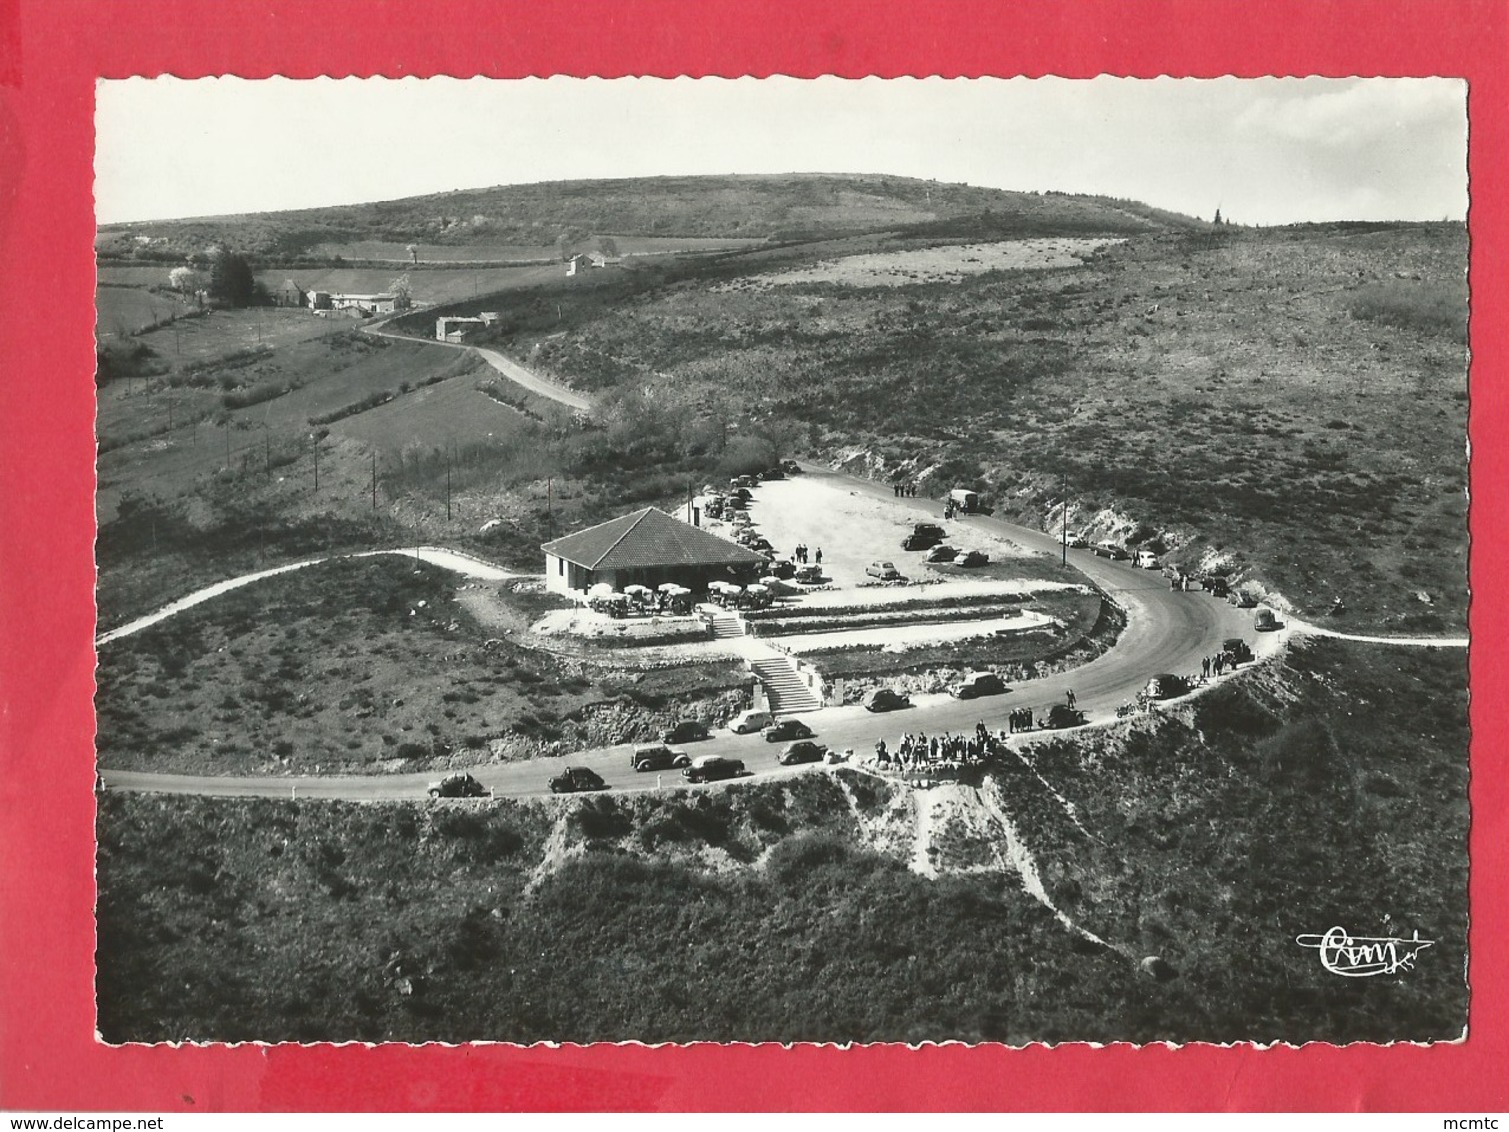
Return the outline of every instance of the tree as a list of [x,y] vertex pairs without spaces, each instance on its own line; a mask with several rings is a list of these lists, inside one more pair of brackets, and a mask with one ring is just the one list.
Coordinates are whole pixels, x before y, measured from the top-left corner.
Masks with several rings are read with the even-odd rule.
[[405,273],[394,279],[388,284],[387,291],[395,296],[395,308],[400,310],[409,309],[412,305],[412,291],[409,276]]
[[173,268],[169,274],[169,283],[173,289],[182,293],[191,295],[204,287],[204,277],[192,267],[184,265]]
[[1223,224],[1223,220],[1219,206],[1215,212],[1213,223],[1215,226],[1219,226]]
[[247,306],[253,302],[256,291],[255,279],[248,261],[242,256],[223,248],[215,248],[212,254],[210,269],[209,294],[212,299],[233,307]]

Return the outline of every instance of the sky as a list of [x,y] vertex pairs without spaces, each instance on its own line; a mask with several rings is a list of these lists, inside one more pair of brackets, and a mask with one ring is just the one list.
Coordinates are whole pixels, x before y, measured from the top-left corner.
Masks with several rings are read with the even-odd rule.
[[1000,188],[1107,194],[1207,218],[1216,211],[1239,223],[1274,224],[1306,221],[1465,219],[1467,207],[1465,81],[1449,79],[790,79],[237,79],[166,79],[101,80],[97,86],[96,204],[99,223],[252,212],[385,200],[449,190],[552,180],[698,174],[813,172],[890,174]]

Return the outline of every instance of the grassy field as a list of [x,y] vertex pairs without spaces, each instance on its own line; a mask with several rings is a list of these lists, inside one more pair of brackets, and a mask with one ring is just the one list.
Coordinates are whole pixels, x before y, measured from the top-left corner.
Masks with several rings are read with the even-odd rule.
[[[813,283],[770,288],[726,286],[735,266],[756,273],[757,254],[694,270],[650,292],[590,303],[536,350],[535,363],[590,391],[650,383],[689,403],[734,403],[733,412],[799,423],[811,452],[842,456],[866,474],[918,479],[930,495],[965,482],[1008,515],[1042,524],[1070,488],[1073,525],[1171,549],[1174,562],[1218,564],[1284,595],[1303,613],[1315,614],[1344,593],[1352,624],[1424,633],[1459,629],[1465,617],[1465,233],[1460,225],[1340,226],[1131,238],[1074,269],[989,272],[957,280],[882,288]],[[523,309],[504,331],[530,343],[539,331]]]
[[[468,612],[461,581],[444,571],[403,558],[328,562],[240,589],[100,650],[97,705],[100,758],[111,767],[225,774],[403,771],[472,764],[498,757],[524,757],[561,742],[567,750],[649,738],[679,718],[699,716],[720,720],[734,712],[747,679],[742,666],[727,661],[636,674],[564,660],[499,639],[497,624],[479,625]],[[511,603],[505,591],[500,605],[513,609],[514,629],[526,628],[528,601]]]
[[96,291],[96,333],[99,338],[125,339],[147,327],[157,325],[186,312],[189,308],[176,297],[153,293],[143,288],[124,286],[101,286]]
[[319,318],[306,311],[278,308],[252,308],[232,310],[212,310],[201,317],[176,321],[173,325],[141,334],[138,339],[172,367],[181,369],[207,365],[230,355],[258,349],[270,349],[337,334],[348,328],[349,324],[341,320]]
[[[1298,655],[1273,678],[1249,677],[1184,718],[1125,728],[1088,743],[1056,743],[1035,760],[1038,772],[1074,804],[1083,833],[1035,774],[1003,764],[1000,795],[1055,902],[1112,946],[1103,950],[1070,934],[1007,873],[923,878],[909,871],[911,806],[896,786],[848,770],[698,793],[475,804],[352,804],[104,795],[99,820],[99,1026],[106,1040],[885,1040],[1380,1041],[1455,1039],[1465,1023],[1466,737],[1460,655],[1432,654],[1403,674],[1394,653],[1330,644]],[[1420,934],[1436,941],[1415,970],[1391,980],[1336,979],[1293,939],[1336,923],[1360,934]],[[1386,707],[1402,679],[1438,701],[1427,714]],[[1176,976],[1160,982],[1136,971],[1143,955],[1159,955]]]

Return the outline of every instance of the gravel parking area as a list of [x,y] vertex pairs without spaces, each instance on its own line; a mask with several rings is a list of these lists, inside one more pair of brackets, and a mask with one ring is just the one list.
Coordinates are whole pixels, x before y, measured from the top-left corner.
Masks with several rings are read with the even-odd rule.
[[[1021,581],[1004,580],[1000,583],[961,578],[959,568],[936,568],[922,563],[923,553],[904,551],[899,544],[920,518],[912,509],[838,489],[825,482],[798,475],[789,479],[767,482],[754,489],[749,513],[757,529],[772,543],[781,557],[790,557],[799,542],[808,546],[810,562],[821,548],[823,568],[836,590],[867,594],[898,591],[909,597],[945,595],[939,587],[858,587],[871,580],[864,571],[872,561],[889,561],[910,580],[960,585],[960,594],[1020,591]],[[1042,557],[1005,538],[943,523],[947,544],[963,550],[980,549],[996,564]],[[725,531],[729,528],[710,525],[710,529]]]

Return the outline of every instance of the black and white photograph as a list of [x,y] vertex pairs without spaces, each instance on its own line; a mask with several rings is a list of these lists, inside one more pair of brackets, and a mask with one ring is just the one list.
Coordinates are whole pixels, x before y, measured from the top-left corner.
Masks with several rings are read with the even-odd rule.
[[1331,1043],[1459,1042],[1468,1034],[1468,87],[1455,78],[341,79],[103,78],[96,86],[97,1033],[104,1043]]

